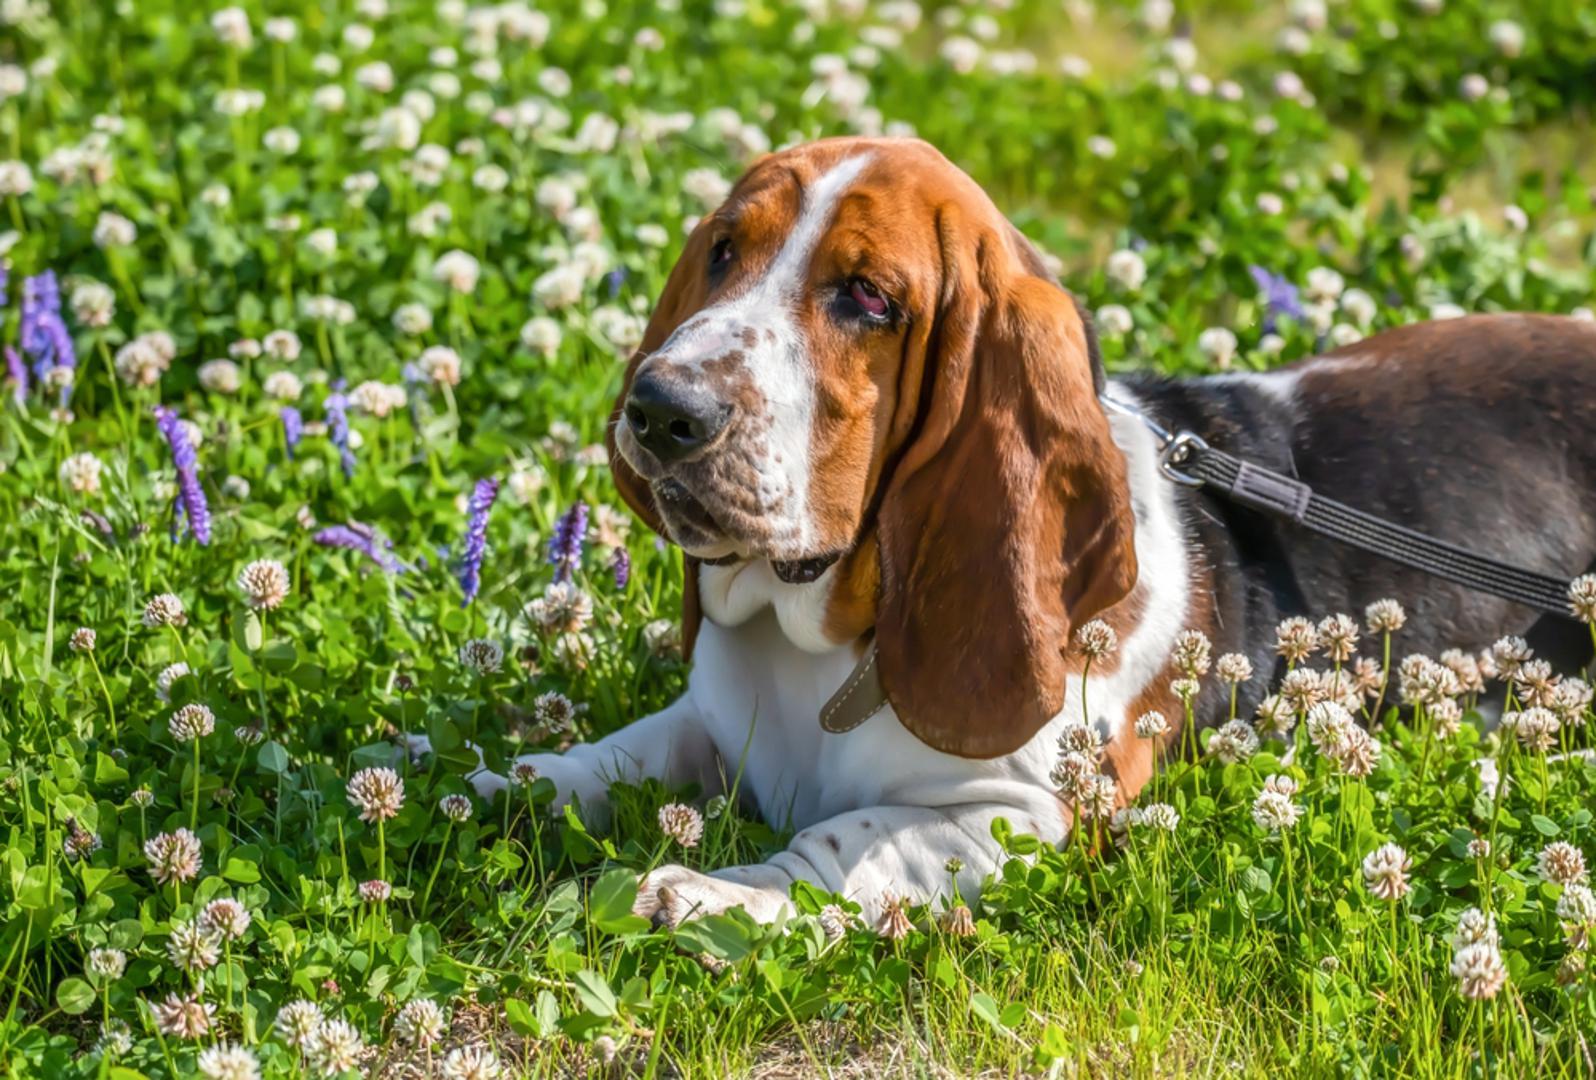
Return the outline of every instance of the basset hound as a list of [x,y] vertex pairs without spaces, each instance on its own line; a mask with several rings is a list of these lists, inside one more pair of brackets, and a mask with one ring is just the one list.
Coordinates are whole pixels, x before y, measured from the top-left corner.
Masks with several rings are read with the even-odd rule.
[[[1000,861],[992,822],[1060,844],[1074,820],[1050,781],[1062,725],[1087,720],[1099,731],[1121,800],[1133,797],[1154,771],[1154,744],[1134,735],[1133,720],[1153,710],[1179,720],[1169,653],[1183,629],[1201,628],[1219,650],[1246,653],[1261,673],[1274,671],[1273,628],[1283,616],[1357,612],[1378,597],[1398,598],[1412,615],[1400,645],[1412,653],[1485,646],[1504,633],[1528,634],[1543,654],[1582,660],[1583,628],[1459,588],[1181,487],[1160,476],[1155,439],[1137,417],[1104,410],[1105,392],[1174,428],[1309,482],[1324,494],[1495,556],[1571,578],[1596,564],[1596,326],[1558,317],[1499,315],[1408,326],[1266,374],[1233,374],[1188,380],[1106,379],[1089,320],[979,186],[928,144],[910,139],[835,138],[765,156],[693,230],[625,374],[608,438],[615,481],[632,510],[686,553],[684,639],[694,661],[686,691],[674,704],[592,744],[523,758],[586,808],[603,804],[610,780],[650,777],[712,795],[730,787],[774,824],[796,830],[788,848],[765,862],[702,873],[672,864],[653,871],[640,891],[639,912],[669,922],[739,906],[761,921],[778,917],[800,879],[858,901],[872,918],[892,896],[928,902],[958,886],[968,898]],[[1119,649],[1092,666],[1083,716],[1080,654],[1072,632],[1097,616],[1117,631]],[[1225,713],[1218,685],[1197,700],[1198,717]],[[506,782],[484,770],[473,781],[488,798]],[[1244,716],[1264,693],[1261,678],[1243,689]]]

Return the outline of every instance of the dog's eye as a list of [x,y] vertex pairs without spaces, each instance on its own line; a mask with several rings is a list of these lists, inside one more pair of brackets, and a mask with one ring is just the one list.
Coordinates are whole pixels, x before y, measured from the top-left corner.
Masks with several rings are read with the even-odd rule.
[[848,282],[848,296],[866,316],[878,320],[884,320],[889,316],[890,306],[888,301],[870,281],[855,277]]
[[710,256],[710,267],[712,271],[717,271],[725,267],[731,261],[733,254],[730,238],[721,238],[712,245]]

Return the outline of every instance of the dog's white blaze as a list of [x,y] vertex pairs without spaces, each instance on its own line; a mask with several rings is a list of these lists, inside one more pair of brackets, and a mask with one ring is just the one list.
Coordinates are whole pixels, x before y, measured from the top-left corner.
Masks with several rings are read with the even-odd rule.
[[[747,374],[766,402],[768,431],[764,440],[756,489],[774,540],[796,558],[813,555],[814,529],[808,511],[811,476],[811,441],[816,408],[816,371],[797,311],[816,246],[832,220],[838,203],[872,156],[867,152],[839,161],[803,191],[800,213],[778,252],[759,279],[737,297],[707,307],[679,327],[656,353],[677,365],[696,368],[738,349],[744,351]],[[748,329],[758,334],[752,347],[744,350],[743,336]]]

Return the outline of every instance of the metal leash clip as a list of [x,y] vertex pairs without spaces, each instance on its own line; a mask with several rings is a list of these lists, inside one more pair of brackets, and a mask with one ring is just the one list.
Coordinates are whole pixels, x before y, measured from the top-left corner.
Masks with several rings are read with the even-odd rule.
[[1176,483],[1187,487],[1199,488],[1205,485],[1202,479],[1180,471],[1176,467],[1191,461],[1197,452],[1206,450],[1210,447],[1201,437],[1190,431],[1179,431],[1163,447],[1160,455],[1159,470],[1165,477]]
[[1176,467],[1190,461],[1195,453],[1209,448],[1207,443],[1199,436],[1191,431],[1169,432],[1139,408],[1104,393],[1099,400],[1112,410],[1139,420],[1154,436],[1158,443],[1160,452],[1159,470],[1167,479],[1186,487],[1199,488],[1204,486],[1204,480],[1179,471]]

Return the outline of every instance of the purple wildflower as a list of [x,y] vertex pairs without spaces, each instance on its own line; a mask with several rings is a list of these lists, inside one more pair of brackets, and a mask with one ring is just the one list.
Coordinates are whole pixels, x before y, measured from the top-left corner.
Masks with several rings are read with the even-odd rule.
[[630,578],[631,564],[629,554],[625,547],[615,549],[611,559],[611,566],[615,587],[619,591],[625,591]]
[[342,468],[346,478],[353,477],[357,460],[350,445],[350,430],[347,412],[348,398],[342,391],[329,396],[325,403],[329,436],[334,445],[339,451]]
[[549,561],[555,568],[555,579],[556,583],[568,581],[580,563],[587,531],[588,517],[588,508],[585,503],[577,501],[556,521],[549,545]]
[[[197,542],[207,546],[211,538],[211,520],[207,501],[198,477],[198,463],[197,454],[175,411],[163,406],[156,406],[154,412],[157,424],[171,450],[177,473],[178,487],[176,506],[180,520],[186,520],[189,529]],[[178,534],[178,521],[174,520],[174,540]]]
[[608,295],[612,299],[618,296],[628,276],[627,270],[623,267],[609,271],[604,277],[604,282]]
[[405,564],[389,553],[394,545],[372,527],[353,521],[347,524],[330,526],[315,533],[312,539],[317,545],[356,551],[364,555],[386,572],[395,572],[408,569]]
[[4,350],[7,373],[6,378],[12,385],[12,391],[16,402],[20,405],[25,401],[29,388],[29,376],[27,368],[21,356],[9,345],[5,345]]
[[1297,287],[1283,276],[1276,276],[1260,265],[1250,265],[1249,272],[1262,293],[1266,306],[1265,316],[1262,327],[1265,332],[1274,332],[1277,318],[1284,316],[1299,320],[1304,317]]
[[486,534],[489,515],[501,484],[497,478],[487,478],[478,481],[469,501],[467,529],[458,574],[464,595],[464,605],[469,605],[480,589],[480,570],[486,551]]
[[52,367],[76,367],[76,358],[73,343],[60,312],[61,301],[58,282],[53,271],[48,270],[23,280],[19,340],[24,352],[33,358],[33,373],[41,381]]
[[292,406],[283,406],[279,412],[283,430],[287,455],[291,459],[303,436],[304,428],[303,418],[299,410]]

